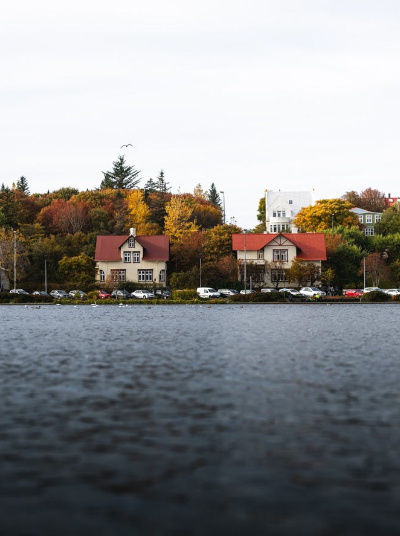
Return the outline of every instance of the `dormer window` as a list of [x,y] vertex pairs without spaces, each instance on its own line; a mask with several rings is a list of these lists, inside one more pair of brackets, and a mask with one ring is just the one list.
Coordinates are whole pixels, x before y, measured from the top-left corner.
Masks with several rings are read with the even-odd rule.
[[133,237],[129,237],[128,243],[128,247],[133,248],[135,247],[135,238]]

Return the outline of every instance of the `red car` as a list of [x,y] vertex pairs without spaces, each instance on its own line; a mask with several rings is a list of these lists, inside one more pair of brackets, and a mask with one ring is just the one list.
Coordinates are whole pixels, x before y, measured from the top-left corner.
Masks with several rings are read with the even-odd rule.
[[364,292],[360,289],[347,289],[343,291],[343,295],[349,297],[357,298],[362,296]]
[[110,298],[111,296],[111,294],[104,290],[100,290],[98,293],[98,297],[102,299]]

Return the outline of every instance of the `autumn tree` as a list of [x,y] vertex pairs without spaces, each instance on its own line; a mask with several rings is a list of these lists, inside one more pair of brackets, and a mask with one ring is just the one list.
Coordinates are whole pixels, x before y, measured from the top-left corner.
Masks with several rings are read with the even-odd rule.
[[135,188],[140,181],[139,175],[140,171],[136,170],[134,166],[130,166],[126,163],[124,155],[120,155],[113,163],[113,167],[111,171],[103,172],[104,178],[100,186],[101,189],[107,188],[118,189],[124,189]]
[[127,195],[127,204],[130,216],[130,223],[132,227],[136,228],[137,234],[142,235],[158,234],[159,228],[157,224],[150,222],[151,211],[145,201],[143,192],[140,190],[131,190]]
[[309,271],[306,263],[300,260],[295,259],[292,263],[289,269],[286,270],[286,277],[288,282],[296,282],[299,287],[302,287],[308,284],[309,278]]
[[205,200],[206,198],[206,194],[203,189],[200,183],[198,183],[195,188],[193,192],[194,197],[200,199]]
[[259,201],[257,215],[257,219],[260,223],[254,228],[254,232],[257,233],[263,233],[266,229],[266,209],[265,196],[263,196]]
[[376,189],[374,189],[369,187],[359,193],[353,190],[345,193],[343,199],[351,203],[355,207],[361,208],[368,211],[375,212],[382,212],[386,209],[385,198],[385,194]]
[[242,232],[242,229],[235,225],[225,224],[216,226],[205,233],[204,250],[204,258],[208,261],[214,261],[224,256],[232,255],[232,235],[237,234]]
[[354,213],[350,212],[351,204],[347,201],[340,199],[326,199],[317,201],[315,205],[302,208],[299,212],[294,220],[294,225],[304,232],[319,232],[332,228],[332,223],[335,225],[341,225],[345,227],[349,227],[358,225],[358,218]]
[[212,228],[222,223],[222,216],[221,209],[209,203],[205,203],[199,198],[195,197],[193,207],[192,219],[196,221],[200,228],[205,229]]
[[[373,286],[378,287],[381,280],[386,279],[390,276],[390,270],[388,266],[387,261],[383,258],[381,254],[376,252],[377,253],[370,253],[365,259],[365,271],[366,275],[371,282]],[[360,268],[359,275],[362,275],[364,270],[364,262],[362,262]]]
[[[10,280],[13,278],[14,270],[13,271],[14,259],[14,231],[8,228],[0,228],[0,266],[5,269],[8,274]],[[17,276],[18,280],[24,277],[26,270],[29,265],[29,261],[27,253],[26,242],[26,238],[21,233],[17,231],[16,235],[16,249],[17,271]]]
[[197,231],[199,230],[197,223],[191,220],[193,212],[193,207],[189,201],[181,196],[173,196],[166,207],[165,226],[165,232],[170,238],[171,242],[174,242],[182,238],[184,234]]

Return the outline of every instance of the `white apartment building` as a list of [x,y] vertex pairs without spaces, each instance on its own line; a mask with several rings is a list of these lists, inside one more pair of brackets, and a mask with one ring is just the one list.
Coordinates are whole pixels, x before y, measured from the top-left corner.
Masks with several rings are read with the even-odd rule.
[[297,233],[297,228],[293,225],[293,221],[298,212],[303,208],[314,204],[314,192],[301,191],[293,192],[289,192],[266,190],[265,193],[266,215],[266,233],[271,233],[290,232]]

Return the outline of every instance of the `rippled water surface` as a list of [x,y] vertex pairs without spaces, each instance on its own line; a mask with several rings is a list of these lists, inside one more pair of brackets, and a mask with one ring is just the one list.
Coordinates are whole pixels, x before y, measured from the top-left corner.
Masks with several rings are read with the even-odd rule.
[[0,535],[86,535],[189,534],[303,534],[307,535],[400,534],[400,408],[400,360],[399,333],[400,307],[396,305],[259,305],[127,306],[84,306],[0,307],[0,515]]

